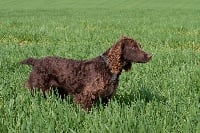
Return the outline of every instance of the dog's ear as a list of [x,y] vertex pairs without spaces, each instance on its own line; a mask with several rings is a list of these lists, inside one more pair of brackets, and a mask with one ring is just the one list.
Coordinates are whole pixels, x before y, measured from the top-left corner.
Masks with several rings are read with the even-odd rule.
[[123,63],[122,60],[122,55],[124,44],[124,39],[121,39],[109,49],[107,54],[106,57],[107,62],[110,68],[112,73],[117,74],[119,74],[121,72]]

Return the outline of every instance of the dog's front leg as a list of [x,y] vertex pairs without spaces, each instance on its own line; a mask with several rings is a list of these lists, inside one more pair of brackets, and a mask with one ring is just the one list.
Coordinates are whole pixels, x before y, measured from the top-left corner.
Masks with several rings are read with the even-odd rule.
[[74,102],[81,105],[81,107],[87,111],[90,111],[95,100],[95,96],[94,96],[90,93],[82,93],[84,92],[74,95]]

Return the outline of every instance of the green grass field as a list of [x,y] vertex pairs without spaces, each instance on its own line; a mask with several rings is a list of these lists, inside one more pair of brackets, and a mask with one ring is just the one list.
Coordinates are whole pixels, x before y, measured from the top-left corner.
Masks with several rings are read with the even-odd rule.
[[[86,0],[62,0],[58,1],[54,0],[38,0],[33,2],[24,0],[0,0],[0,105],[0,132],[5,133],[13,133],[44,132],[48,133],[53,132],[108,133],[142,133],[146,132],[151,133],[179,133],[200,133],[200,5],[200,0],[162,0],[140,0],[130,1],[126,0],[94,1],[90,2]],[[31,68],[27,66],[21,66],[19,62],[28,57],[42,57],[50,55],[79,59],[87,59],[98,56],[102,53],[118,40],[123,34],[133,38],[142,44],[143,49],[153,54],[152,61],[146,64],[134,64],[131,71],[127,73],[123,73],[120,78],[120,82],[115,96],[107,108],[100,105],[93,106],[91,113],[87,113],[76,105],[68,98],[63,101],[57,98],[52,94],[46,99],[42,98],[40,93],[33,97],[30,94],[22,85],[27,78]]]

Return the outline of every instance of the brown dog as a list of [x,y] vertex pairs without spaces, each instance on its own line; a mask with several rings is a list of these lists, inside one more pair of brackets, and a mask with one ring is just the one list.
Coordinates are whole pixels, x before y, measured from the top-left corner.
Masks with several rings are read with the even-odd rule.
[[121,39],[104,53],[98,57],[88,60],[80,61],[69,59],[57,57],[47,57],[39,59],[29,58],[20,63],[30,65],[34,68],[31,73],[27,82],[27,85],[30,90],[36,89],[41,89],[44,93],[50,90],[50,88],[56,88],[63,99],[64,95],[73,94],[74,102],[80,104],[85,110],[90,110],[93,104],[96,100],[100,98],[104,104],[108,103],[109,99],[111,99],[117,87],[119,77],[123,69],[126,71],[130,70],[132,62],[139,63],[145,63],[149,61],[152,56],[146,52],[142,51],[140,44],[130,38],[122,37]]

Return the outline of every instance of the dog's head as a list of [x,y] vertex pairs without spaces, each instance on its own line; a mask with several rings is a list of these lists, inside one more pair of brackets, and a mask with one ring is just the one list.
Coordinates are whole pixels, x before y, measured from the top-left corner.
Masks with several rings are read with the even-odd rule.
[[145,63],[149,61],[151,59],[152,55],[146,52],[145,52],[141,49],[141,45],[132,39],[125,37],[123,37],[120,41],[122,44],[121,43],[122,47],[122,58],[127,62],[141,63]]
[[107,57],[107,61],[109,64],[112,72],[116,74],[120,72],[123,68],[126,71],[130,70],[131,66],[131,63],[145,63],[151,60],[152,55],[146,52],[145,52],[141,49],[141,45],[132,39],[127,37],[122,37],[119,41],[108,50]]

